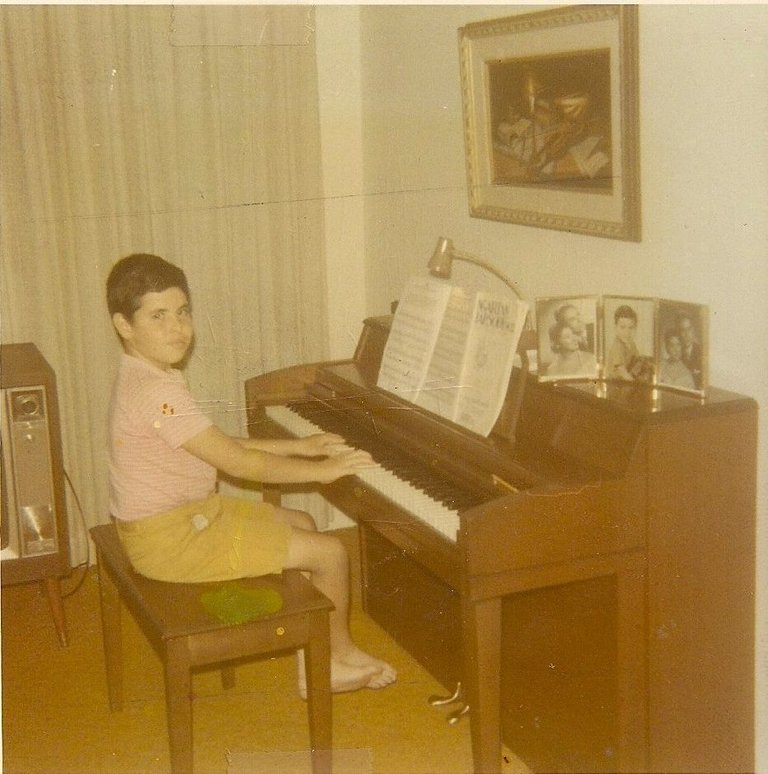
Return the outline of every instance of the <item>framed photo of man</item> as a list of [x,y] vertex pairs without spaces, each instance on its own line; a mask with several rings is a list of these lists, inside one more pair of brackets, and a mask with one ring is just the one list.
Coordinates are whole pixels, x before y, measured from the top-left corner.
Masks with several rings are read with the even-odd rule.
[[657,318],[657,358],[656,365],[658,386],[701,395],[705,395],[708,385],[708,306],[669,300],[659,300]]
[[538,377],[540,381],[555,381],[569,379],[595,379],[599,377],[599,366],[597,358],[599,336],[598,323],[598,298],[594,296],[542,298],[536,301]]
[[603,370],[605,379],[653,384],[655,368],[655,322],[656,300],[651,298],[616,296],[604,296],[603,300],[602,319],[602,329],[604,333],[603,348]]

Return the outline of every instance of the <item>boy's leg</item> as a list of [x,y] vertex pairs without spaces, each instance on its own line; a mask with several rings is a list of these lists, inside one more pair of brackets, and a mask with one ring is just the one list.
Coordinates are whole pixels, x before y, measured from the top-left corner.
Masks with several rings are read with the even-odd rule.
[[332,679],[337,685],[336,690],[353,690],[353,686],[341,689],[338,685],[365,681],[355,687],[381,688],[395,681],[397,673],[390,665],[371,656],[358,648],[352,641],[348,626],[349,606],[349,564],[346,549],[339,539],[332,535],[293,527],[286,563],[287,568],[310,571],[313,584],[334,603],[335,609],[330,616],[332,667]]
[[303,511],[275,506],[274,509],[275,518],[293,527],[310,531],[317,531],[317,526],[311,514]]

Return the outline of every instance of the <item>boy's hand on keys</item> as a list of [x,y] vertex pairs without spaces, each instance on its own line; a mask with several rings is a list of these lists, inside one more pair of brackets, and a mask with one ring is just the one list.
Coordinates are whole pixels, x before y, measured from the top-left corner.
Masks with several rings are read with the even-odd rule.
[[363,450],[347,448],[317,463],[321,473],[318,477],[319,483],[329,483],[346,475],[352,475],[362,470],[377,466],[370,454]]
[[337,454],[339,448],[344,446],[345,443],[342,437],[333,433],[318,433],[295,440],[295,453],[301,456],[313,457],[314,456],[329,456]]

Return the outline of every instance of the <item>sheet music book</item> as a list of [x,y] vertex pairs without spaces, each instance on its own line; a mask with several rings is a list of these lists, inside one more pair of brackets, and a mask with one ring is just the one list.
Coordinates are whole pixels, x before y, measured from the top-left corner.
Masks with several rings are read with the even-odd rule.
[[471,292],[431,277],[415,277],[409,281],[399,302],[382,360],[377,385],[383,389],[484,436],[491,432],[503,405],[518,343],[528,309],[528,304],[512,296],[500,296],[482,291]]

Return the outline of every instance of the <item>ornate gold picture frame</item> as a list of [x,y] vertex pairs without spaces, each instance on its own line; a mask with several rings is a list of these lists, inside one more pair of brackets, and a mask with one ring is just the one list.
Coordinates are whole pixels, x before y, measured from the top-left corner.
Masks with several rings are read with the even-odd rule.
[[470,214],[475,217],[639,242],[641,230],[638,131],[638,36],[637,7],[628,5],[578,5],[469,24],[459,30],[460,58]]

